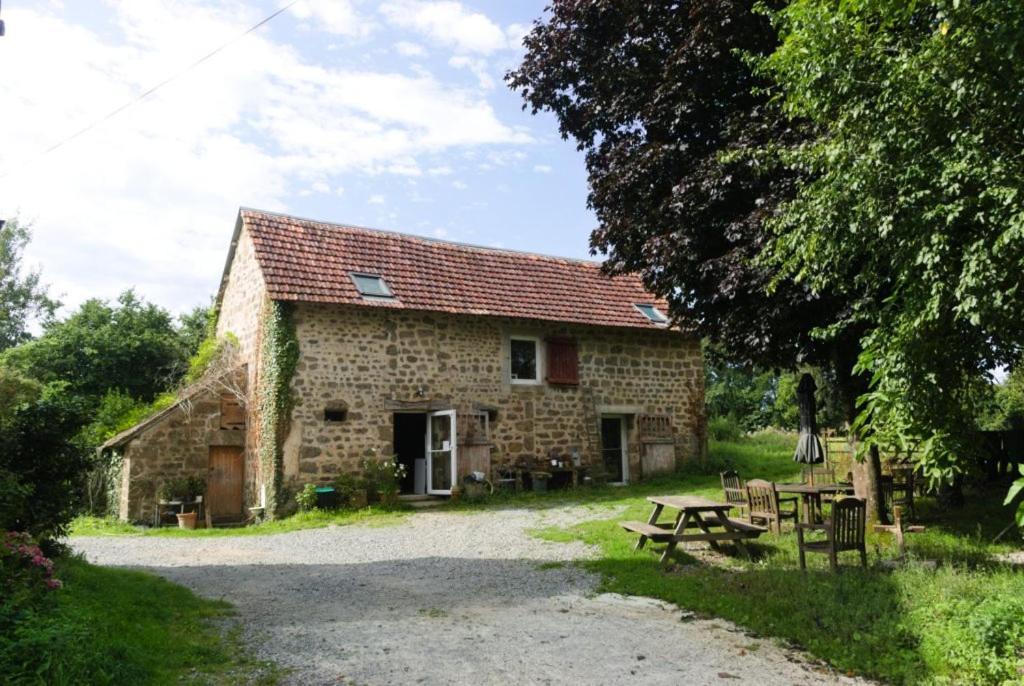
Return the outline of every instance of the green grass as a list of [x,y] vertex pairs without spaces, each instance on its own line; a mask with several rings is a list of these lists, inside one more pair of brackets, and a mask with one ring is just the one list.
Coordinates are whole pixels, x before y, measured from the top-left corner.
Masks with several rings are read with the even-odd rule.
[[[580,564],[602,576],[602,590],[664,599],[702,615],[726,618],[764,636],[777,638],[802,647],[841,670],[904,684],[1024,684],[1024,573],[997,562],[993,556],[1016,548],[988,543],[1010,518],[1000,505],[1001,491],[970,494],[974,504],[952,516],[925,502],[921,512],[926,533],[908,536],[911,562],[892,570],[856,568],[857,554],[848,554],[842,574],[829,573],[826,556],[809,556],[809,572],[798,570],[794,534],[785,529],[782,536],[767,535],[758,539],[753,560],[731,555],[723,558],[678,554],[678,563],[664,569],[651,552],[632,552],[635,537],[616,525],[622,519],[646,519],[650,511],[645,486],[599,502],[626,507],[624,513],[566,529],[546,529],[536,534],[551,541],[582,541],[599,547],[601,558]],[[712,443],[710,461],[714,471],[731,465],[744,476],[788,481],[797,477],[790,440],[762,437],[733,443]],[[697,494],[721,498],[717,475],[688,474],[658,485],[659,492]],[[871,533],[869,550],[871,563],[895,557],[892,539]],[[938,561],[937,569],[921,564],[921,559]]]
[[369,526],[394,526],[405,522],[410,514],[409,510],[398,510],[372,506],[358,510],[314,510],[300,513],[280,519],[242,527],[226,527],[188,530],[175,527],[165,527],[157,528],[137,526],[110,518],[102,518],[82,516],[75,519],[70,528],[70,536],[148,536],[184,538],[267,535],[284,533],[297,530],[357,524]]
[[0,681],[12,684],[108,684],[112,685],[173,684],[275,684],[281,673],[271,664],[251,660],[239,639],[237,629],[230,629],[231,606],[224,602],[201,599],[188,590],[147,573],[94,566],[74,557],[58,561],[57,572],[65,587],[53,593],[41,609],[18,624],[11,634],[0,638]]

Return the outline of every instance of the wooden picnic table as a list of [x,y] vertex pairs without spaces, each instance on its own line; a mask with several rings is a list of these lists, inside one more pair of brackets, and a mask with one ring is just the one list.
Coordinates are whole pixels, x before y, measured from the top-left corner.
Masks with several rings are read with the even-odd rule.
[[[728,513],[735,505],[715,501],[699,496],[653,496],[646,499],[655,505],[647,523],[630,521],[619,523],[624,529],[641,534],[634,550],[641,550],[648,540],[667,543],[666,548],[661,557],[662,564],[667,561],[678,544],[697,541],[707,542],[717,551],[719,542],[732,541],[743,553],[748,554],[743,540],[757,537],[768,530],[750,523],[728,517]],[[678,511],[673,523],[659,523],[658,519],[666,507]],[[686,533],[687,528],[699,528],[702,533]]]
[[795,494],[801,497],[803,507],[805,523],[811,524],[819,522],[822,509],[822,495],[851,495],[855,492],[853,485],[844,483],[816,484],[800,483],[776,483],[776,490],[780,493]]

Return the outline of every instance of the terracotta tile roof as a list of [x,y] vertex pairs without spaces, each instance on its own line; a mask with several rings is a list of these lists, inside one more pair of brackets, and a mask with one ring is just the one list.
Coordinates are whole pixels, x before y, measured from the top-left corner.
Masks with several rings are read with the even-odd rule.
[[[308,220],[243,208],[239,219],[247,228],[271,298],[279,300],[319,302],[523,318],[603,326],[657,328],[633,305],[652,303],[667,311],[665,305],[647,293],[637,275],[606,277],[597,263],[458,244],[407,235]],[[381,275],[392,291],[395,299],[368,299],[360,295],[349,275],[354,272]]]

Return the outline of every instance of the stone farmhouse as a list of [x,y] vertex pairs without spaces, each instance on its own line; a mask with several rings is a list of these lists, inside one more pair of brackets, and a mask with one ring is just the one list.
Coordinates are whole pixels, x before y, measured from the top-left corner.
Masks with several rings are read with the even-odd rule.
[[239,212],[216,303],[218,336],[236,338],[240,393],[220,393],[212,383],[183,393],[182,401],[110,440],[103,448],[121,454],[120,518],[134,520],[151,519],[161,481],[184,475],[207,479],[206,506],[216,520],[244,519],[254,507],[273,517],[294,506],[293,494],[306,483],[330,481],[343,472],[356,472],[364,455],[394,456],[408,468],[403,494],[452,495],[471,471],[489,476],[504,465],[547,464],[553,458],[581,466],[592,478],[624,483],[673,469],[682,461],[702,458],[706,450],[703,363],[700,341],[666,321],[664,304],[646,292],[637,276],[606,276],[597,263],[453,243],[244,209]]

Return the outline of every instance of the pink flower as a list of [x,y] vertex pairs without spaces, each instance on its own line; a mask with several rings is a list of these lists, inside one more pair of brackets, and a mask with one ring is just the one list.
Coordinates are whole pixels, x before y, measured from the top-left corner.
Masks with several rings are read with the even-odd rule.
[[51,578],[46,580],[45,583],[47,587],[54,590],[62,588],[62,583],[60,580]]

